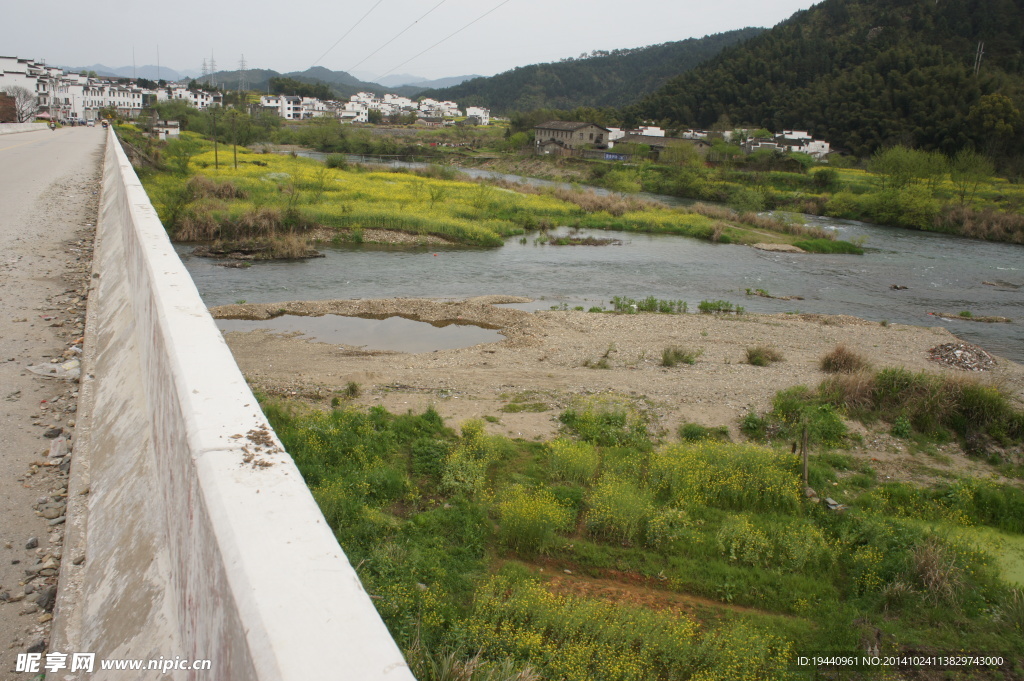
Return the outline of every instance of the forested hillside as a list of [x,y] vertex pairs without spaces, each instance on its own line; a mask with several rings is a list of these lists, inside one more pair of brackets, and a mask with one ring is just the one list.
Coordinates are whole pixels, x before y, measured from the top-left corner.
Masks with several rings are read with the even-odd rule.
[[[708,127],[718,122],[777,130],[801,128],[859,156],[885,146],[900,144],[951,153],[970,144],[994,156],[1015,156],[1022,151],[1024,95],[1024,0],[826,0],[762,35],[725,51],[707,63],[676,78],[627,111],[627,119],[651,119],[677,125]],[[983,43],[983,55],[976,71],[979,43]]]
[[572,109],[578,107],[622,107],[633,103],[640,97],[655,90],[671,78],[713,57],[725,48],[758,35],[763,29],[745,28],[725,33],[640,48],[593,53],[589,56],[557,62],[520,67],[492,77],[472,79],[452,88],[423,91],[422,95],[439,99],[452,99],[463,105],[485,106],[499,114],[537,109]]
[[[304,71],[281,74],[273,70],[261,69],[249,69],[245,75],[249,88],[258,91],[269,91],[276,94],[315,96],[324,99],[347,99],[352,95],[361,91],[369,91],[379,94],[396,91],[374,83],[364,82],[343,71],[332,71],[323,67],[312,67]],[[236,71],[221,71],[212,75],[212,80],[228,90],[239,88],[240,73]]]

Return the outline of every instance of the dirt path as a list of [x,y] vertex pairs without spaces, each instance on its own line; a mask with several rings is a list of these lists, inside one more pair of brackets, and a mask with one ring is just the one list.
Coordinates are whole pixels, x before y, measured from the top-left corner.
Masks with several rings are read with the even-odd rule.
[[86,293],[96,219],[103,132],[95,128],[65,128],[54,132],[49,130],[0,136],[0,321],[0,463],[0,678],[24,680],[25,674],[14,673],[16,654],[28,650],[45,653],[59,564],[62,559],[64,480],[70,456],[47,456],[72,446],[77,394],[76,382],[38,376],[27,369],[30,365],[55,364],[75,357],[75,343],[83,334]]

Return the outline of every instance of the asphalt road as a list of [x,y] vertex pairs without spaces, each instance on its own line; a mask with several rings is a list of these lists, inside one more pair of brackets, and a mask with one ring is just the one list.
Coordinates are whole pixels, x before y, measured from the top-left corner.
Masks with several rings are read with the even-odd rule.
[[[0,678],[24,680],[28,675],[14,672],[17,653],[49,638],[48,604],[35,602],[57,579],[48,572],[26,582],[26,570],[51,557],[50,566],[62,559],[62,526],[59,519],[39,516],[60,513],[65,477],[58,466],[34,465],[59,461],[47,457],[56,429],[72,444],[78,385],[71,381],[40,377],[26,368],[75,354],[71,346],[81,337],[99,195],[102,146],[107,132],[100,128],[81,127],[0,135]],[[32,537],[39,543],[36,548],[25,548]]]

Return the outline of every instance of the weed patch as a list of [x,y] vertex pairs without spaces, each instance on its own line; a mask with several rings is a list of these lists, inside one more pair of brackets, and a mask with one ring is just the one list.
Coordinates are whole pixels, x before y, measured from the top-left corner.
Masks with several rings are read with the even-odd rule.
[[783,361],[783,357],[781,353],[775,349],[764,346],[747,347],[746,354],[747,362],[754,366],[767,366],[773,363]]
[[703,354],[703,350],[694,350],[678,346],[668,346],[662,352],[662,366],[669,367],[673,367],[679,364],[693,365],[698,357]]
[[696,423],[686,423],[679,426],[678,432],[680,439],[691,442],[697,442],[703,440],[716,440],[726,442],[730,440],[728,428],[726,426],[710,427],[702,426]]
[[648,434],[646,418],[636,407],[627,401],[613,396],[605,395],[578,399],[571,407],[563,412],[559,418],[568,432],[587,442],[600,446],[629,446],[648,449],[651,445]]
[[820,361],[820,367],[823,372],[830,373],[841,373],[848,374],[863,370],[868,366],[868,362],[866,358],[842,344],[838,344],[834,349],[823,356]]

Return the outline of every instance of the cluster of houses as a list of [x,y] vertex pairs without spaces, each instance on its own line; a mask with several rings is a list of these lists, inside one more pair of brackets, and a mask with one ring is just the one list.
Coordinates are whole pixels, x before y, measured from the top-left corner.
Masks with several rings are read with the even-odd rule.
[[[11,88],[21,88],[35,97],[35,106],[32,115],[68,123],[96,120],[101,110],[114,110],[120,118],[135,118],[146,107],[155,102],[171,100],[184,100],[198,110],[224,105],[222,93],[189,88],[187,83],[172,83],[153,89],[143,88],[133,83],[69,72],[27,59],[0,56],[0,94]],[[279,95],[269,95],[259,98],[262,111],[272,112],[287,120],[302,120],[324,116],[334,116],[345,122],[369,122],[369,111],[378,111],[385,116],[414,113],[418,121],[439,125],[464,115],[455,102],[424,99],[417,101],[389,93],[381,97],[373,93],[361,92],[352,96],[348,102],[324,101],[315,98]],[[490,122],[490,111],[480,107],[467,107],[465,123],[487,126]]]
[[755,137],[755,131],[743,129],[734,131],[716,132],[693,130],[684,131],[677,136],[667,136],[663,129],[653,126],[645,126],[631,130],[602,126],[587,122],[549,121],[534,127],[535,152],[545,155],[578,155],[615,160],[624,160],[641,145],[648,148],[656,157],[674,147],[689,146],[701,156],[706,156],[712,147],[711,141],[716,135],[728,142],[738,141],[744,152],[751,153],[766,149],[782,152],[796,152],[808,154],[818,160],[824,160],[830,152],[829,142],[814,139],[805,131],[787,130],[770,137]]
[[149,89],[114,79],[91,77],[84,74],[70,72],[27,59],[0,56],[0,92],[7,92],[17,87],[34,95],[36,111],[30,112],[36,117],[48,118],[65,123],[96,120],[101,110],[114,110],[120,118],[134,118],[146,107],[157,101],[175,99],[188,101],[194,108],[201,109],[222,105],[222,94],[189,89],[185,83],[171,83],[164,87]]
[[[301,120],[319,117],[333,116],[350,123],[368,123],[371,110],[378,112],[384,117],[415,114],[417,121],[429,124],[442,124],[455,118],[461,118],[463,113],[455,102],[430,99],[413,100],[407,97],[393,94],[378,95],[368,92],[360,92],[351,96],[348,102],[324,101],[315,98],[283,95],[265,95],[260,98],[260,104],[264,111],[270,111],[287,120]],[[490,125],[490,110],[480,107],[468,107],[465,112],[466,120],[469,124]]]

